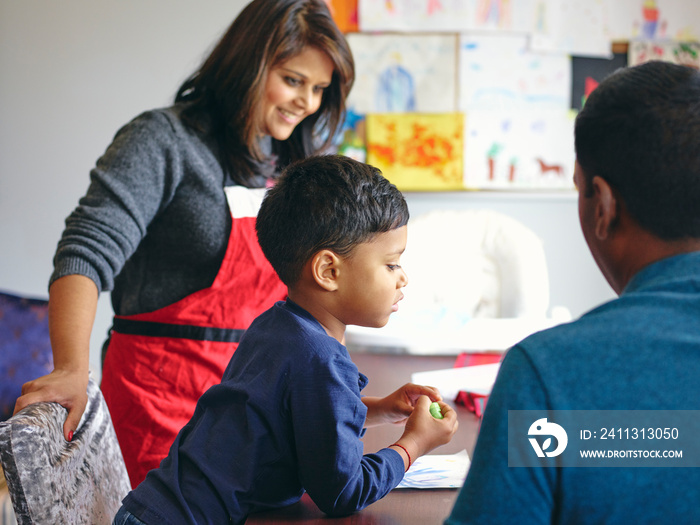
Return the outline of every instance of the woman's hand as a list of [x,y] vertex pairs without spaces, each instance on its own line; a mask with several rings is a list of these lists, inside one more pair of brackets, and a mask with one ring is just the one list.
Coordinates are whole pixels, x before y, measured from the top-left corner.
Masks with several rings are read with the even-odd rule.
[[83,372],[64,372],[60,370],[55,370],[49,374],[28,382],[22,386],[22,395],[17,399],[14,410],[15,414],[27,406],[40,402],[57,402],[69,411],[63,429],[64,436],[67,441],[71,441],[73,433],[77,428],[87,404],[87,392],[88,374]]
[[432,401],[441,401],[442,397],[437,388],[409,383],[403,386],[391,394],[383,398],[373,397],[366,397],[362,399],[368,409],[365,426],[368,427],[386,423],[403,424],[412,413],[418,399],[422,396],[426,396]]

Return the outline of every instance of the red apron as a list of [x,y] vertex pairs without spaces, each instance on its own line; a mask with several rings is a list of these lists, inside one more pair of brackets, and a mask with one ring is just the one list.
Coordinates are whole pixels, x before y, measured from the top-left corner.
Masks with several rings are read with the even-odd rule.
[[286,296],[287,291],[264,256],[257,240],[255,221],[265,190],[233,186],[225,189],[233,220],[226,253],[218,273],[211,287],[194,293],[175,303],[153,312],[129,316],[115,316],[110,342],[104,363],[101,388],[108,405],[132,485],[136,487],[150,470],[159,466],[179,431],[191,418],[198,398],[211,386],[219,382],[243,332],[255,317]]

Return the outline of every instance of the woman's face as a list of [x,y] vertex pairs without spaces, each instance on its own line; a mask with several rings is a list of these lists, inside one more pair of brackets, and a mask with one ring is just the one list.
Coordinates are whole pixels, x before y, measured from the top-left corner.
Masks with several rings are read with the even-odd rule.
[[331,83],[334,66],[332,61],[325,53],[314,47],[306,47],[301,53],[277,65],[270,70],[265,86],[265,92],[262,100],[263,112],[263,133],[279,140],[287,140],[299,122],[319,109],[324,91]]

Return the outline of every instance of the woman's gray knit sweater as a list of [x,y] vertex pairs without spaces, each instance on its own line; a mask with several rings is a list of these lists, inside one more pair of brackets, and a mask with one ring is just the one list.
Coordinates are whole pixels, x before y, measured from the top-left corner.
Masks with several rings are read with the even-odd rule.
[[90,174],[91,182],[88,191],[68,218],[54,258],[54,270],[49,283],[68,274],[80,274],[91,278],[102,291],[112,290],[112,301],[115,314],[128,315],[156,310],[210,285],[214,280],[226,250],[231,224],[231,218],[224,191],[224,173],[216,153],[216,145],[182,124],[180,117],[181,105],[169,108],[149,111],[137,117],[118,131],[113,141]]

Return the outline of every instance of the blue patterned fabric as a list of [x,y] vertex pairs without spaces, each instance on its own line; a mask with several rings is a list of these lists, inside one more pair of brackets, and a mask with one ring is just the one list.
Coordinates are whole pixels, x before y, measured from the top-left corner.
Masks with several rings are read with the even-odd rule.
[[6,293],[0,292],[0,422],[8,419],[12,414],[16,400],[21,394],[21,384],[53,371],[53,363],[48,328],[48,301],[39,299],[29,299]]

